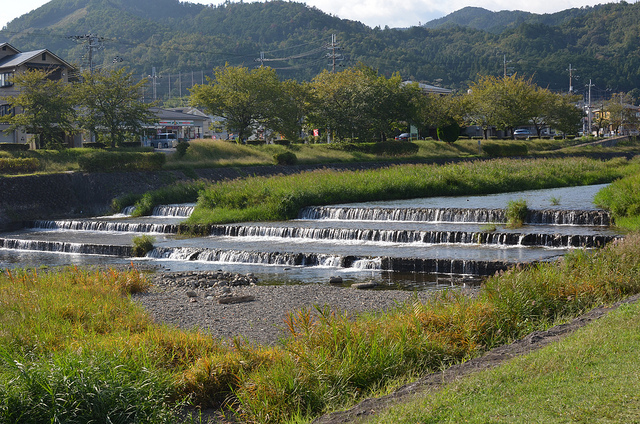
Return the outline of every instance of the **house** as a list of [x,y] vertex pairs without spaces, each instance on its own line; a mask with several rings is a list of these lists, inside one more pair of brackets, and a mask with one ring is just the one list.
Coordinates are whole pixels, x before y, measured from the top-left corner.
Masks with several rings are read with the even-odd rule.
[[[75,71],[74,67],[48,50],[44,49],[26,52],[22,52],[17,49],[8,43],[0,43],[0,116],[18,113],[20,112],[13,110],[4,98],[14,96],[19,93],[20,87],[16,85],[12,82],[14,75],[30,70],[40,70],[51,71],[49,78],[55,80],[61,80],[68,84],[70,75]],[[7,131],[8,124],[0,123],[0,143],[29,143],[29,139],[28,134],[20,131]],[[73,143],[73,139],[69,139],[69,143]]]
[[155,114],[157,118],[156,122],[147,127],[145,144],[148,144],[149,140],[157,134],[176,134],[176,138],[181,139],[186,139],[203,138],[204,132],[205,122],[209,120],[208,116],[204,114],[186,113],[181,109],[177,110],[165,109],[153,107],[149,109]]

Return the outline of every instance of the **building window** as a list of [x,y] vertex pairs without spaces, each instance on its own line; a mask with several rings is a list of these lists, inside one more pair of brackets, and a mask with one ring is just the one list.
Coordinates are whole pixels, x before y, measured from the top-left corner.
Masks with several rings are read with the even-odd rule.
[[6,87],[11,86],[14,84],[11,80],[13,76],[13,72],[8,72],[6,73],[0,73],[0,87]]
[[46,53],[42,53],[42,56],[41,57],[43,61],[46,61]]
[[13,114],[13,109],[10,105],[6,104],[4,105],[0,105],[0,116],[14,115]]

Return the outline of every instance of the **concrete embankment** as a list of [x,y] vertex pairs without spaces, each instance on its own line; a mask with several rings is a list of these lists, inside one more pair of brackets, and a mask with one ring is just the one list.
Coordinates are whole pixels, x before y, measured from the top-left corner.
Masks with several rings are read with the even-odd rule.
[[[130,193],[138,194],[163,187],[176,181],[189,179],[182,171],[161,171],[157,172],[92,173],[73,172],[47,175],[35,175],[0,178],[0,230],[7,230],[22,227],[22,222],[30,220],[95,216],[110,213],[110,206],[112,199]],[[372,169],[389,166],[389,163],[360,163],[356,164],[281,166],[264,166],[202,169],[195,171],[198,177],[215,181],[258,175],[292,174],[308,170],[329,167],[333,169]]]

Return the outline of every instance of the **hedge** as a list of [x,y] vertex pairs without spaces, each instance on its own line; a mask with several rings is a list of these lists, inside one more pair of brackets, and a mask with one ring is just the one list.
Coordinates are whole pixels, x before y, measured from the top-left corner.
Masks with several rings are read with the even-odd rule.
[[35,158],[0,158],[0,173],[5,174],[15,174],[32,173],[38,170],[40,166],[39,160]]
[[9,151],[25,151],[29,150],[29,144],[21,143],[0,143],[0,150]]
[[488,156],[493,157],[525,156],[528,154],[528,149],[526,144],[522,143],[504,143],[486,142],[482,144],[482,149]]
[[125,170],[126,171],[152,171],[161,169],[166,161],[166,156],[162,153],[123,152],[111,152],[97,151],[78,158],[79,165],[82,170],[88,172],[105,172]]
[[329,148],[351,152],[359,152],[378,155],[399,156],[416,154],[420,147],[414,143],[402,141],[386,141],[388,142],[365,143],[342,143],[328,144]]

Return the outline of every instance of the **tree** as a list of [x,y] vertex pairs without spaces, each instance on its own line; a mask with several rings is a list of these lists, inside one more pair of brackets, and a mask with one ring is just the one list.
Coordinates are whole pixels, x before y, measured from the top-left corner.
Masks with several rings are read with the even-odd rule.
[[102,70],[83,73],[81,82],[78,87],[79,98],[81,107],[80,120],[81,125],[86,129],[109,139],[112,147],[122,143],[128,134],[140,134],[146,125],[152,123],[157,119],[151,110],[151,105],[143,103],[140,99],[140,93],[146,83],[146,79],[135,83],[132,73],[123,68],[115,71]]
[[553,102],[549,107],[549,113],[548,111],[549,120],[548,124],[558,131],[564,134],[575,134],[580,127],[584,114],[582,109],[577,106],[578,102],[581,100],[581,96],[577,95],[563,94],[558,94],[553,98]]
[[74,131],[75,108],[75,98],[73,88],[70,84],[65,83],[61,80],[51,80],[51,72],[36,70],[29,70],[24,73],[15,75],[13,81],[20,91],[17,96],[3,98],[16,113],[2,118],[3,122],[10,122],[9,131],[21,130],[36,136],[36,148],[60,148],[65,140],[65,133]]
[[215,75],[213,79],[208,78],[208,84],[194,86],[191,90],[190,101],[192,105],[204,107],[208,113],[226,118],[229,129],[238,133],[239,140],[246,140],[253,130],[262,125],[268,125],[273,122],[278,114],[279,99],[282,94],[282,87],[274,70],[267,67],[262,67],[251,70],[245,67],[236,67],[227,65],[215,70]]
[[605,103],[604,108],[610,124],[616,133],[620,133],[621,128],[625,126],[635,127],[638,122],[638,118],[636,114],[636,109],[630,106],[634,99],[629,95],[624,93],[614,93],[609,101]]
[[311,83],[314,100],[309,116],[312,123],[318,127],[330,130],[337,139],[351,138],[366,141],[376,139],[385,140],[390,133],[413,116],[411,99],[415,91],[414,86],[404,86],[399,75],[394,75],[389,79],[378,75],[376,71],[368,67],[362,65],[335,73],[325,71],[315,77]]
[[303,128],[304,122],[310,106],[311,98],[310,87],[308,83],[299,83],[293,80],[287,80],[282,82],[280,95],[278,99],[273,99],[278,102],[277,112],[270,118],[269,123],[272,129],[281,133],[289,140],[295,140],[299,139]]

